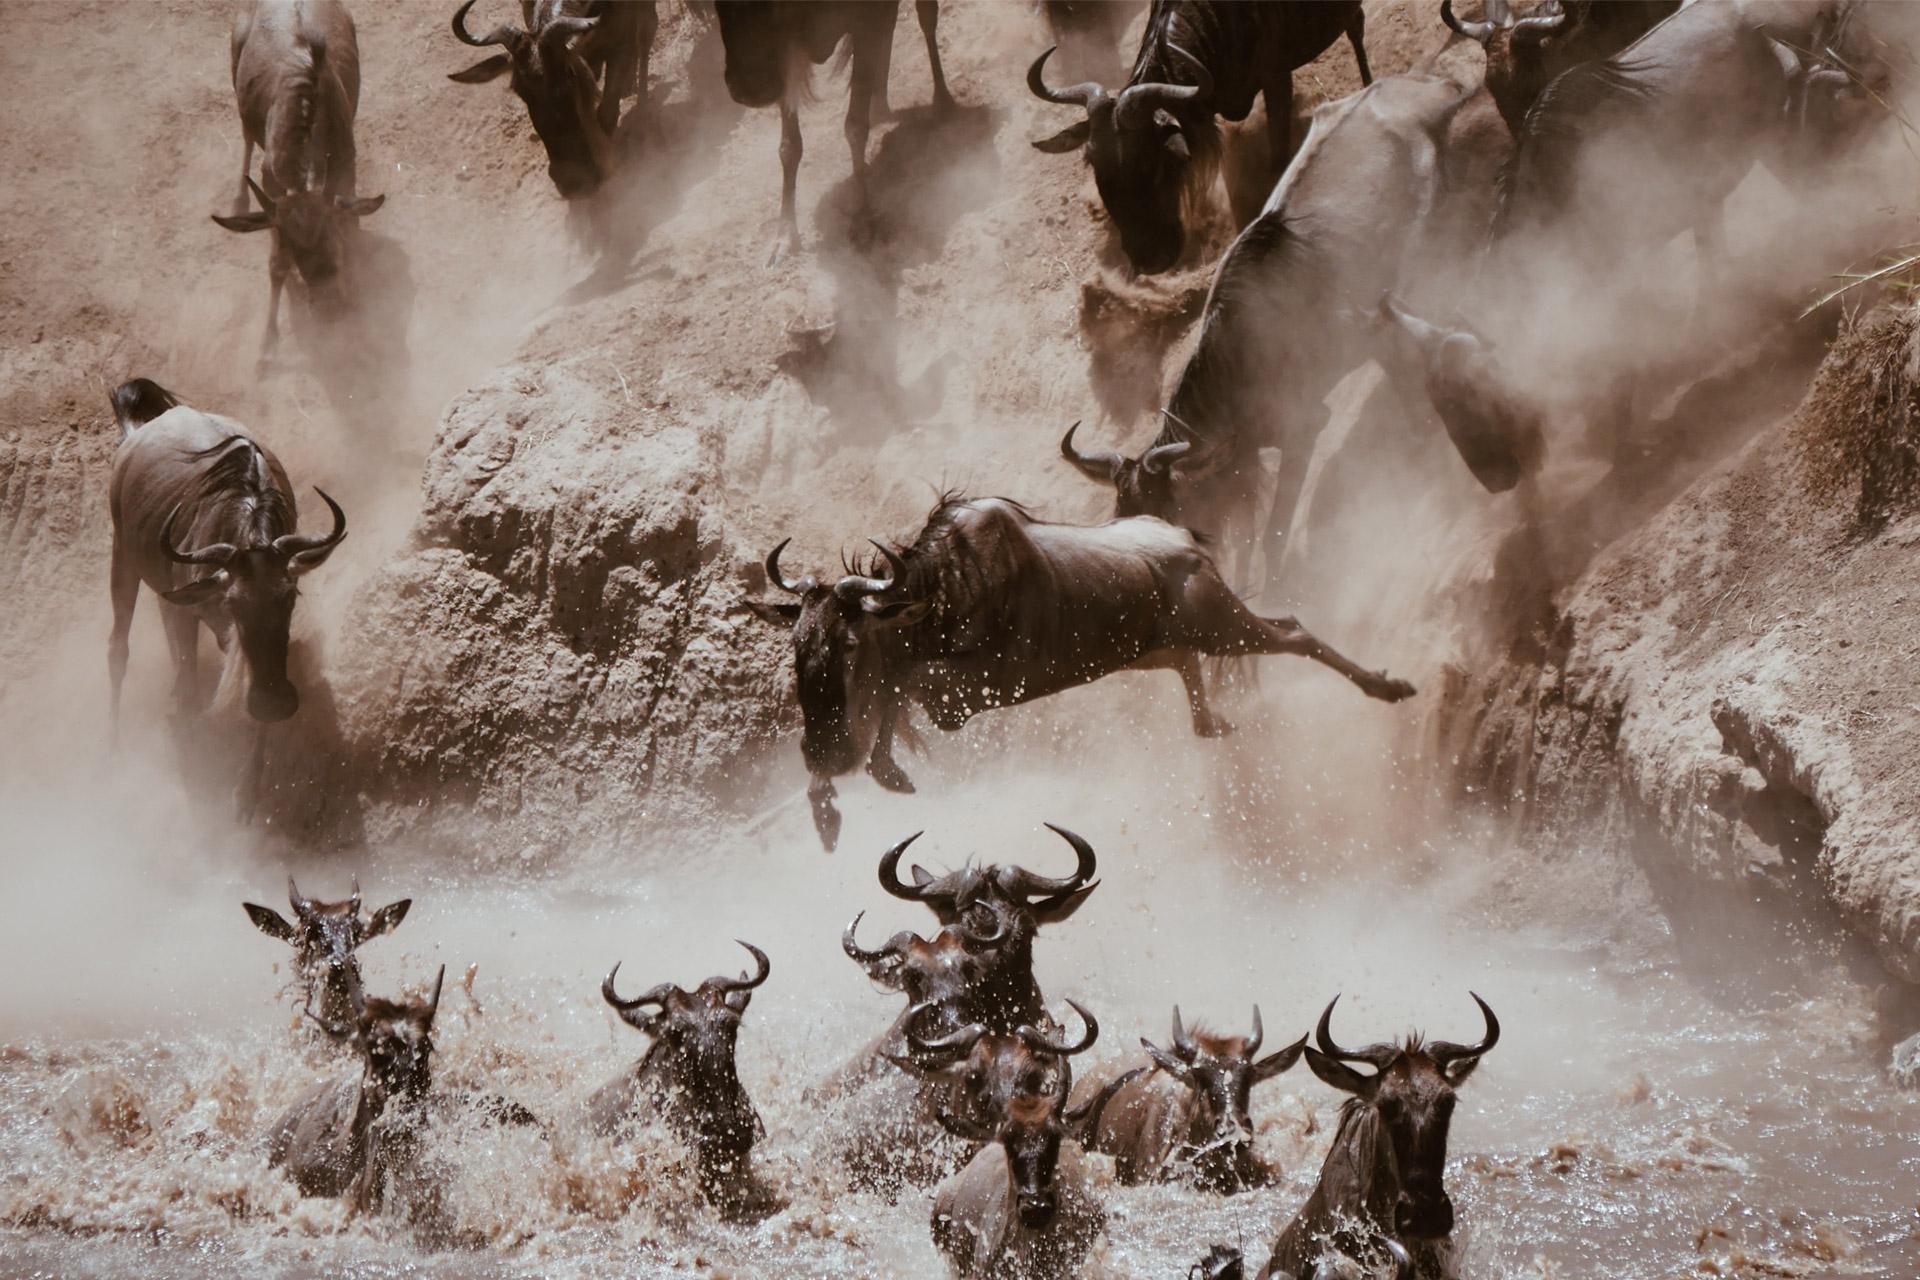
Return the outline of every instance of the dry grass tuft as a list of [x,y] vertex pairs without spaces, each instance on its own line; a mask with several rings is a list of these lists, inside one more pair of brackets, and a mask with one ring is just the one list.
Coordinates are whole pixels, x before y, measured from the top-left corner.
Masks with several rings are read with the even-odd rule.
[[1856,522],[1865,529],[1877,529],[1899,512],[1920,507],[1920,362],[1913,344],[1920,313],[1905,305],[1889,310],[1879,310],[1846,324],[1817,377],[1797,427],[1797,449],[1811,489],[1821,498],[1836,498],[1854,492]]

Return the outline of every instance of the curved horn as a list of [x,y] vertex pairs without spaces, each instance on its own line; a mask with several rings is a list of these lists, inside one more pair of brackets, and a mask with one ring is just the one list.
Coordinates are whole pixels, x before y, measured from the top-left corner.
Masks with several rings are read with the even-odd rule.
[[1097,857],[1090,843],[1074,832],[1049,822],[1044,825],[1067,841],[1077,853],[1077,864],[1074,873],[1064,878],[1052,878],[1037,875],[1023,868],[1017,868],[1009,892],[1020,897],[1028,898],[1069,894],[1082,888],[1091,880],[1097,869]]
[[1440,15],[1444,24],[1455,33],[1472,39],[1484,46],[1489,43],[1496,27],[1492,21],[1464,22],[1457,18],[1453,10],[1452,0],[1442,0]]
[[617,962],[602,983],[601,993],[606,1003],[617,1011],[633,1025],[640,1025],[627,1015],[642,1005],[651,1004],[664,1006],[668,997],[676,988],[672,983],[661,983],[640,996],[630,1000],[623,1000],[616,994],[615,979],[621,963]]
[[1564,7],[1556,7],[1555,11],[1537,14],[1509,23],[1509,31],[1516,34],[1523,31],[1536,34],[1534,38],[1544,38],[1559,31],[1565,27],[1569,20],[1570,15]]
[[1469,992],[1483,1014],[1486,1029],[1483,1041],[1474,1045],[1461,1045],[1448,1042],[1434,1042],[1428,1046],[1428,1053],[1438,1064],[1445,1066],[1457,1060],[1480,1057],[1492,1049],[1498,1042],[1501,1030],[1497,1017],[1484,1000],[1475,993]]
[[289,534],[273,539],[272,548],[277,554],[288,558],[305,557],[310,560],[318,560],[321,552],[329,551],[345,537],[347,529],[345,515],[339,504],[324,491],[315,486],[315,490],[330,509],[333,519],[333,530],[325,535]]
[[991,931],[977,929],[969,922],[971,911],[958,923],[965,944],[986,947],[990,947],[1006,941],[1010,934],[1010,929],[1003,913],[982,902],[976,907],[984,907],[994,926]]
[[1097,1039],[1099,1029],[1097,1021],[1089,1011],[1071,998],[1066,1001],[1084,1022],[1083,1038],[1077,1043],[1071,1045],[1054,1041],[1032,1026],[1024,1025],[1017,1028],[1016,1033],[1020,1039],[1032,1048],[1064,1057],[1082,1053],[1092,1046]]
[[936,1007],[932,1002],[923,1002],[910,1009],[904,1026],[905,1036],[910,1046],[918,1053],[940,1055],[952,1054],[956,1056],[969,1052],[977,1041],[986,1034],[986,1026],[977,1022],[967,1024],[941,1038],[930,1040],[921,1038],[915,1029],[915,1024],[924,1013]]
[[1107,91],[1097,82],[1089,81],[1062,89],[1054,89],[1047,85],[1044,78],[1044,66],[1057,46],[1048,49],[1031,64],[1027,77],[1027,83],[1031,93],[1042,100],[1059,105],[1073,105],[1090,111],[1107,97]]
[[294,877],[290,873],[288,881],[289,902],[296,915],[304,920],[313,912],[313,902],[298,890]]
[[564,16],[555,18],[539,29],[538,38],[543,44],[550,43],[558,39],[562,41],[591,32],[598,22],[598,17]]
[[519,33],[512,24],[503,24],[495,28],[483,38],[474,38],[466,29],[465,18],[477,0],[466,0],[453,15],[452,31],[462,43],[474,47],[484,47],[507,44]]
[[1176,1051],[1185,1059],[1190,1060],[1197,1056],[1198,1047],[1185,1030],[1178,1006],[1173,1007],[1172,1020],[1171,1039]]
[[1323,1012],[1316,1028],[1316,1037],[1321,1051],[1331,1057],[1344,1061],[1365,1063],[1383,1069],[1397,1052],[1392,1045],[1377,1044],[1365,1047],[1359,1050],[1348,1050],[1340,1047],[1332,1038],[1330,1030],[1330,1020],[1333,1009],[1340,997],[1336,995]]
[[262,188],[250,176],[245,179],[246,184],[260,204],[263,211],[270,215],[276,213],[276,203],[268,197]]
[[1214,90],[1214,78],[1209,68],[1199,59],[1170,40],[1167,45],[1169,52],[1184,60],[1194,71],[1198,83],[1191,86],[1160,82],[1151,82],[1135,85],[1123,91],[1115,102],[1115,125],[1121,129],[1145,127],[1151,123],[1153,111],[1191,103],[1203,104],[1211,102]]
[[1253,1005],[1252,1016],[1252,1026],[1251,1033],[1246,1042],[1245,1053],[1247,1058],[1251,1059],[1257,1055],[1264,1042],[1264,1031],[1260,1009],[1257,1003]]
[[756,974],[750,978],[744,975],[738,979],[716,979],[713,984],[716,989],[724,991],[748,991],[756,989],[764,983],[770,975],[771,968],[769,959],[761,949],[743,940],[735,939],[737,943],[747,950],[754,958],[756,965]]
[[168,559],[177,563],[223,566],[237,554],[237,548],[233,544],[215,543],[190,551],[182,551],[175,545],[173,537],[174,526],[182,508],[182,504],[175,504],[164,521],[160,536],[161,546]]
[[782,573],[779,567],[779,557],[791,541],[791,537],[783,540],[767,554],[765,568],[769,582],[790,594],[803,595],[813,584],[809,577],[796,581],[789,581]]
[[361,908],[361,891],[356,874],[351,878],[350,899],[350,914],[357,917]]
[[851,574],[844,577],[835,585],[834,592],[840,599],[850,602],[863,596],[879,594],[891,589],[905,572],[905,563],[896,552],[875,540],[869,539],[870,543],[879,550],[889,568],[889,576],[884,578]]
[[1063,458],[1089,477],[1103,483],[1111,483],[1122,467],[1124,460],[1115,452],[1081,453],[1074,445],[1074,435],[1081,423],[1077,420],[1066,432],[1060,443],[1060,451]]
[[878,877],[882,888],[892,896],[909,901],[923,901],[925,896],[925,886],[909,886],[898,878],[897,867],[900,858],[906,849],[925,832],[914,833],[891,848],[883,855],[878,868]]
[[896,954],[890,945],[876,951],[869,951],[860,947],[857,941],[857,929],[864,916],[864,911],[860,911],[848,924],[842,934],[842,947],[846,955],[867,970],[870,976],[876,976],[875,969],[882,963]]
[[426,1019],[430,1024],[436,1015],[441,996],[444,981],[445,967],[443,963],[439,968],[433,988],[426,1008]]
[[1189,441],[1178,441],[1151,447],[1141,457],[1141,468],[1151,474],[1162,474],[1176,461],[1190,452],[1194,445]]

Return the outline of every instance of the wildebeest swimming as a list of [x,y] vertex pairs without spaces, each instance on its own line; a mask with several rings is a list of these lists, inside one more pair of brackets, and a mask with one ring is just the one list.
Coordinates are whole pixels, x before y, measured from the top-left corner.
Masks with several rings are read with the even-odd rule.
[[1452,0],[1441,0],[1440,18],[1448,28],[1481,44],[1486,52],[1485,86],[1510,131],[1517,135],[1528,110],[1550,81],[1573,66],[1616,54],[1680,8],[1680,0],[1558,0],[1524,16],[1515,14],[1507,0],[1486,0],[1481,21],[1464,21],[1455,14]]
[[[1259,1008],[1254,1007],[1249,1035],[1235,1036],[1184,1027],[1178,1007],[1173,1010],[1170,1045],[1166,1049],[1142,1038],[1147,1064],[1133,1069],[1135,1078],[1115,1089],[1086,1140],[1087,1149],[1114,1156],[1117,1179],[1127,1186],[1153,1180],[1183,1178],[1206,1190],[1228,1194],[1271,1184],[1276,1172],[1255,1154],[1250,1106],[1253,1088],[1286,1072],[1300,1058],[1306,1036],[1261,1058],[1264,1030]],[[1089,1099],[1111,1084],[1095,1075],[1082,1082],[1079,1090]],[[1133,1065],[1124,1059],[1117,1070]]]
[[[1442,150],[1449,121],[1473,93],[1444,78],[1399,74],[1316,110],[1308,137],[1255,221],[1238,236],[1215,273],[1195,347],[1179,375],[1158,434],[1137,457],[1081,450],[1071,428],[1060,443],[1063,457],[1091,478],[1114,487],[1116,516],[1151,515],[1219,537],[1235,581],[1248,581],[1257,550],[1267,558],[1266,582],[1273,585],[1281,538],[1292,523],[1318,438],[1329,417],[1324,399],[1343,376],[1378,352],[1378,342],[1359,319],[1382,294],[1429,270],[1443,189]],[[1263,539],[1255,537],[1267,474],[1259,455],[1262,447],[1278,447],[1281,456]]]
[[603,999],[629,1025],[647,1034],[653,1040],[642,1058],[594,1093],[588,1105],[594,1128],[609,1135],[650,1116],[659,1115],[694,1151],[700,1187],[711,1202],[732,1214],[768,1207],[766,1195],[752,1176],[751,1149],[763,1130],[762,1122],[738,1076],[735,1057],[739,1029],[754,992],[770,975],[771,965],[763,950],[741,941],[755,962],[755,974],[705,979],[692,993],[665,981],[630,999],[620,998],[615,985],[618,963],[600,986]]
[[[333,516],[333,529],[327,534],[300,534],[293,489],[280,462],[237,421],[191,408],[148,379],[136,379],[117,386],[110,397],[121,435],[108,492],[114,531],[109,585],[115,619],[108,645],[112,716],[116,731],[134,609],[141,584],[158,594],[174,666],[174,703],[182,713],[201,709],[197,643],[202,624],[212,631],[225,656],[228,673],[247,675],[247,712],[262,725],[290,718],[299,709],[299,692],[286,671],[298,578],[323,564],[346,535],[346,516],[330,496],[317,489]],[[237,793],[242,810],[250,813],[265,740],[257,735],[252,767]]]
[[393,931],[402,922],[411,906],[411,899],[400,899],[363,917],[358,879],[354,879],[348,899],[332,902],[310,899],[299,890],[293,876],[288,875],[288,896],[294,919],[290,922],[271,909],[251,902],[242,903],[249,918],[262,933],[292,945],[295,951],[294,968],[309,1010],[313,1009],[316,991],[320,998],[317,1017],[323,1025],[346,1025],[354,1015],[350,995],[360,982],[360,968],[356,952],[361,945]]
[[1218,120],[1246,120],[1256,97],[1264,94],[1269,122],[1273,177],[1278,177],[1289,153],[1293,71],[1315,59],[1344,32],[1352,46],[1363,85],[1372,82],[1364,47],[1364,17],[1359,0],[1281,0],[1259,4],[1198,0],[1154,0],[1128,83],[1114,94],[1093,81],[1062,88],[1049,87],[1044,75],[1051,48],[1030,66],[1029,91],[1044,101],[1081,108],[1086,118],[1034,146],[1053,153],[1084,148],[1103,202],[1129,261],[1142,275],[1166,271],[1180,260],[1195,205],[1209,194],[1219,169],[1222,141]]
[[462,43],[475,48],[499,47],[502,51],[447,77],[459,83],[484,84],[506,74],[513,92],[520,98],[549,159],[548,175],[562,198],[577,199],[596,192],[615,168],[622,99],[637,96],[638,103],[626,122],[632,130],[635,115],[645,122],[649,59],[659,23],[655,0],[522,0],[523,27],[507,21],[476,37],[467,27],[467,17],[477,0],[466,0],[453,15],[452,31]]
[[[296,269],[305,283],[309,305],[322,314],[335,315],[349,303],[347,269],[358,219],[379,210],[385,196],[357,196],[354,123],[359,93],[359,57],[353,21],[339,0],[259,0],[236,14],[230,40],[232,77],[244,138],[241,183],[232,216],[213,215],[221,226],[240,233],[272,229],[269,314],[262,350],[263,358],[277,345],[280,299],[289,272]],[[262,148],[261,180],[256,186],[249,174],[254,147]],[[260,211],[249,212],[249,190],[259,199]]]
[[[725,51],[725,81],[731,97],[739,104],[753,109],[778,104],[781,123],[782,198],[779,229],[769,260],[776,261],[783,247],[796,253],[800,246],[795,200],[797,173],[803,150],[798,108],[807,88],[807,66],[826,62],[845,40],[851,65],[844,133],[851,154],[854,185],[862,207],[867,206],[866,149],[874,109],[884,110],[898,0],[714,0]],[[915,13],[922,31],[931,68],[935,109],[946,110],[953,106],[937,44],[938,0],[916,0]]]
[[1230,730],[1207,702],[1201,657],[1296,653],[1335,669],[1368,696],[1396,702],[1415,692],[1407,682],[1361,668],[1317,639],[1294,619],[1258,617],[1232,592],[1193,533],[1148,516],[1080,526],[1044,522],[1010,499],[941,500],[911,543],[900,550],[879,545],[880,561],[830,584],[785,578],[778,564],[784,541],[767,556],[768,582],[800,599],[784,604],[749,602],[756,614],[794,633],[796,688],[803,718],[802,754],[812,778],[809,793],[820,840],[831,851],[840,832],[833,779],[861,765],[886,789],[909,792],[913,785],[892,757],[893,739],[908,703],[917,704],[943,730],[957,730],[978,712],[1023,703],[1126,669],[1173,669],[1184,681],[1195,733],[1208,738]]

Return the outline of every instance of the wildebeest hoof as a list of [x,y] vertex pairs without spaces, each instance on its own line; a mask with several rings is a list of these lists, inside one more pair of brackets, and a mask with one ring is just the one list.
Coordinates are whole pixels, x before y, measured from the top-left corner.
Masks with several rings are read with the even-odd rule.
[[831,853],[836,849],[842,818],[834,803],[833,794],[828,792],[823,794],[809,794],[814,824],[825,851]]
[[1370,673],[1368,682],[1364,689],[1368,696],[1389,702],[1398,702],[1413,696],[1417,689],[1408,681],[1387,676],[1384,672]]
[[890,759],[880,760],[869,761],[867,772],[882,788],[888,791],[901,794],[914,794],[916,789],[912,781],[895,761]]
[[1224,718],[1217,715],[1210,715],[1203,719],[1196,719],[1194,726],[1196,736],[1209,739],[1226,737],[1235,732],[1235,726]]

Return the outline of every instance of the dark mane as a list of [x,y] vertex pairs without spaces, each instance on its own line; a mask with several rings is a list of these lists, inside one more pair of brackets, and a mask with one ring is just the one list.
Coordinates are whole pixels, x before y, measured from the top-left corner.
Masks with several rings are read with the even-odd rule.
[[[1019,645],[1044,646],[1055,638],[1034,633],[1057,625],[1056,611],[1034,607],[1021,596],[1036,589],[1029,555],[1031,544],[1024,540],[980,535],[979,522],[962,520],[984,500],[951,491],[942,494],[911,543],[895,546],[906,568],[892,594],[897,599],[927,602],[934,607],[924,623],[905,629],[905,636],[934,642],[946,652],[965,652],[992,639],[1002,642],[1017,634]],[[1025,523],[1042,523],[1022,504],[1000,496],[990,499]],[[871,557],[862,572],[879,575],[888,571],[884,559]]]
[[[1618,57],[1579,64],[1552,80],[1526,114],[1514,151],[1496,177],[1496,207],[1491,236],[1496,241],[1511,233],[1524,215],[1538,216],[1561,206],[1570,197],[1584,138],[1592,134],[1600,113],[1612,109],[1634,110],[1646,103],[1651,95],[1643,79],[1654,64],[1645,58],[1629,62]],[[1530,201],[1537,206],[1530,211],[1524,207]]]
[[258,445],[248,437],[235,434],[212,446],[189,455],[193,462],[206,464],[197,473],[193,492],[183,505],[189,509],[206,507],[218,512],[217,537],[244,548],[269,545],[275,538],[295,531],[295,513],[288,495],[279,488]]

